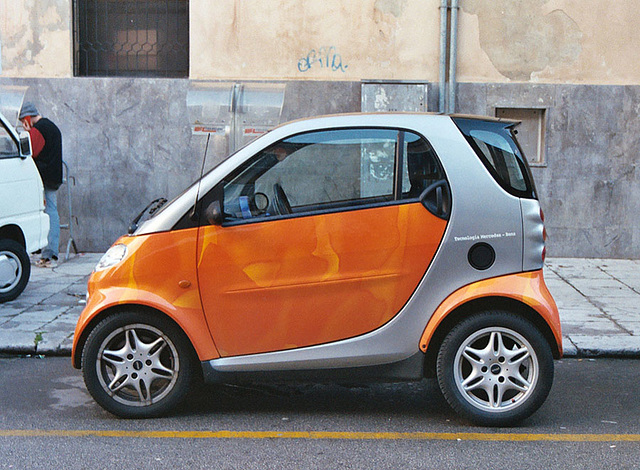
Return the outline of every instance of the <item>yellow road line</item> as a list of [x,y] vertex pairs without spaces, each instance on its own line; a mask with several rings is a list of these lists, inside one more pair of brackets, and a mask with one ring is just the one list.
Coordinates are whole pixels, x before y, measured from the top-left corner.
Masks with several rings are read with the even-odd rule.
[[537,442],[541,441],[556,442],[640,442],[640,434],[539,434],[517,433],[449,433],[427,432],[313,432],[245,431],[134,431],[112,430],[103,431],[92,430],[21,430],[0,430],[0,437],[108,437],[131,438],[177,439],[322,439],[345,440],[396,440],[489,441],[512,442]]

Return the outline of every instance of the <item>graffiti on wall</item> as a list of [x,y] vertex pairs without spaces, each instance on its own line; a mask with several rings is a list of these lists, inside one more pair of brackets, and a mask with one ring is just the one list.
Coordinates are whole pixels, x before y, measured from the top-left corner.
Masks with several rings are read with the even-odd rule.
[[335,72],[340,71],[344,73],[348,67],[348,65],[343,64],[341,55],[337,53],[336,49],[333,45],[329,47],[322,47],[317,50],[313,49],[304,57],[299,60],[297,65],[299,72],[307,72],[313,68],[328,68]]

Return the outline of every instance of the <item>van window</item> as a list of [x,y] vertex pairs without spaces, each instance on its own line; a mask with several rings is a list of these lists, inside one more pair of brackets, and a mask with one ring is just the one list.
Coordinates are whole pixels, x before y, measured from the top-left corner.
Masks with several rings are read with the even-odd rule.
[[4,127],[0,125],[0,159],[4,158],[8,158],[15,157],[19,154],[17,145],[13,139]]
[[518,124],[510,121],[486,121],[478,119],[462,118],[452,118],[456,124],[465,136],[471,146],[497,182],[506,190],[515,196],[535,199],[536,197],[528,165],[514,135],[513,128]]

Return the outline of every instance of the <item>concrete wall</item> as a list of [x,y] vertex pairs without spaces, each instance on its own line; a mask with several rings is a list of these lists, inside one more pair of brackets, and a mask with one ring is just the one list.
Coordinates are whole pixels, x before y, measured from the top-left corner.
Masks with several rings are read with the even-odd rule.
[[532,170],[546,218],[546,226],[549,237],[548,252],[551,256],[640,258],[640,170],[639,166],[640,138],[640,86],[529,85],[525,84],[465,84],[459,86],[458,103],[460,112],[493,116],[496,107],[547,107],[546,126],[546,165]]
[[[186,99],[190,84],[189,80],[145,79],[104,79],[96,78],[74,79],[14,79],[0,78],[0,85],[21,85],[30,87],[25,98],[36,103],[40,112],[58,125],[63,133],[63,157],[70,167],[75,183],[61,188],[58,203],[63,223],[68,219],[67,191],[70,186],[72,193],[73,214],[78,220],[74,227],[77,244],[81,251],[103,251],[119,236],[125,233],[131,221],[152,199],[163,196],[171,199],[199,177],[207,137],[192,135],[187,108]],[[288,84],[282,115],[283,122],[309,115],[354,111],[360,108],[360,83],[338,82],[293,82]],[[225,148],[209,148],[206,169],[226,158]],[[63,230],[61,246],[66,246],[67,232]]]
[[[120,235],[125,233],[130,222],[149,200],[162,196],[172,198],[199,176],[205,144],[204,137],[191,135],[185,98],[191,83],[187,80],[114,79],[0,79],[0,84],[29,85],[27,98],[39,103],[42,113],[55,121],[62,130],[66,162],[70,164],[76,185],[72,187],[74,214],[77,218],[76,237],[80,250],[103,251]],[[617,257],[640,258],[640,173],[637,168],[640,143],[640,86],[604,86],[465,83],[459,86],[459,111],[468,113],[493,115],[496,107],[547,106],[546,166],[533,168],[549,234],[548,253],[553,256]],[[308,115],[355,111],[360,109],[360,82],[287,81],[282,121]],[[223,148],[209,150],[208,168],[224,158]],[[436,109],[437,87],[431,85],[429,91],[429,108]],[[62,187],[59,204],[63,220],[66,216],[66,189]]]

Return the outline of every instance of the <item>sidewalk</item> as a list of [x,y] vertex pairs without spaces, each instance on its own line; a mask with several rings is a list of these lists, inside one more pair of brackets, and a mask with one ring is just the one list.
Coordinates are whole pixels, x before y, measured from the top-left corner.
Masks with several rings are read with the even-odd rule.
[[547,260],[545,271],[545,280],[559,308],[563,332],[563,345],[566,356],[613,356],[640,357],[640,260],[587,259],[567,258],[552,258]]
[[60,258],[58,268],[40,268],[33,265],[36,258],[32,258],[31,273],[30,280],[25,290],[17,299],[0,305],[0,353],[25,354],[70,355],[75,324],[85,304],[87,278],[103,254],[86,254],[72,255],[67,262]]
[[[640,357],[640,260],[573,259],[553,258],[547,260],[545,271],[546,282],[559,307],[563,330],[565,355],[585,357],[608,356]],[[25,291],[16,300],[0,305],[0,353],[42,355],[69,355],[76,321],[85,304],[86,283],[89,275],[102,254],[80,254],[60,263],[58,267],[51,269],[32,267],[31,279]]]

